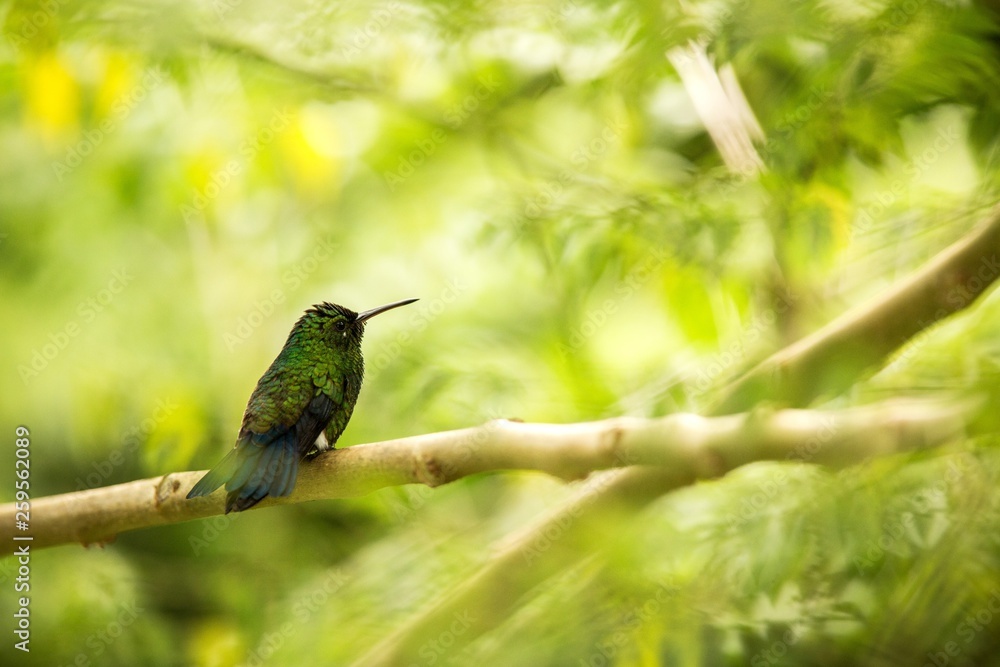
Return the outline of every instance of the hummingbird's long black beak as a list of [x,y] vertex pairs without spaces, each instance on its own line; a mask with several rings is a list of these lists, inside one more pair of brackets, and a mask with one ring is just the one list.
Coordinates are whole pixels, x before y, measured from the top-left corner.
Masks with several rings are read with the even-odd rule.
[[355,323],[361,323],[379,314],[398,307],[410,304],[418,300],[417,298],[410,298],[391,303],[381,306],[359,313]]

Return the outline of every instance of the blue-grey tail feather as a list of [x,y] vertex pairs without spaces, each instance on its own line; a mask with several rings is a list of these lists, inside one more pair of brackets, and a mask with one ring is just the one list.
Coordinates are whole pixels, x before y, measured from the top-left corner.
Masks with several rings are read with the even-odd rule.
[[279,497],[290,495],[295,485],[299,460],[294,434],[290,432],[261,447],[250,442],[242,443],[231,451],[221,462],[198,481],[188,494],[188,499],[209,494],[224,484],[227,491],[226,512],[247,510],[268,495]]
[[[257,456],[253,457],[254,461],[245,461],[226,485],[227,493],[226,512],[247,510],[268,495],[279,497],[289,495],[294,485],[294,479],[297,475],[299,460],[294,433],[290,432],[264,447],[257,449]],[[292,484],[287,483],[292,479]]]
[[298,462],[297,450],[294,448],[283,447],[277,460],[278,470],[270,489],[269,494],[276,497],[284,497],[290,495],[294,487],[296,476],[297,478]]
[[226,483],[226,487],[227,491],[240,488],[246,485],[260,464],[262,458],[270,448],[253,445],[245,445],[241,460],[238,466],[233,472]]
[[232,476],[240,462],[240,458],[238,450],[234,447],[223,459],[223,460],[202,477],[193,487],[187,495],[188,500],[195,497],[208,495],[214,491],[232,477]]

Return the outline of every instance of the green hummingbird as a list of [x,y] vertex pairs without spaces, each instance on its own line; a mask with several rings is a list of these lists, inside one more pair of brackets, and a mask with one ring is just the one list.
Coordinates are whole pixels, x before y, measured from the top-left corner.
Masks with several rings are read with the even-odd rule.
[[364,367],[361,345],[366,321],[378,314],[418,301],[414,298],[395,302],[359,313],[342,306],[325,302],[308,309],[295,325],[277,357],[258,382],[248,402],[235,446],[221,461],[198,481],[187,495],[188,499],[209,494],[225,483],[227,512],[247,510],[268,495],[279,497],[290,495],[296,483],[299,462],[334,447],[351,417],[362,383]]

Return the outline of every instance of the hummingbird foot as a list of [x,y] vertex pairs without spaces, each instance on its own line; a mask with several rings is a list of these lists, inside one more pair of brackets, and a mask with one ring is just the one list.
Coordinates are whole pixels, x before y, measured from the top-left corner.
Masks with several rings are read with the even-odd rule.
[[312,448],[307,453],[305,457],[307,460],[311,460],[321,453],[334,449],[328,441],[323,432],[321,432],[317,438]]

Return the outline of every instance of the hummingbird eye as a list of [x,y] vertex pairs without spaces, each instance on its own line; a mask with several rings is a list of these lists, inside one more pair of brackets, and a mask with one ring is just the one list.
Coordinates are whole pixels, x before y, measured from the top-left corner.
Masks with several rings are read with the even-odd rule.
[[343,320],[339,320],[335,322],[335,328],[339,331],[345,331],[347,327],[347,323]]

